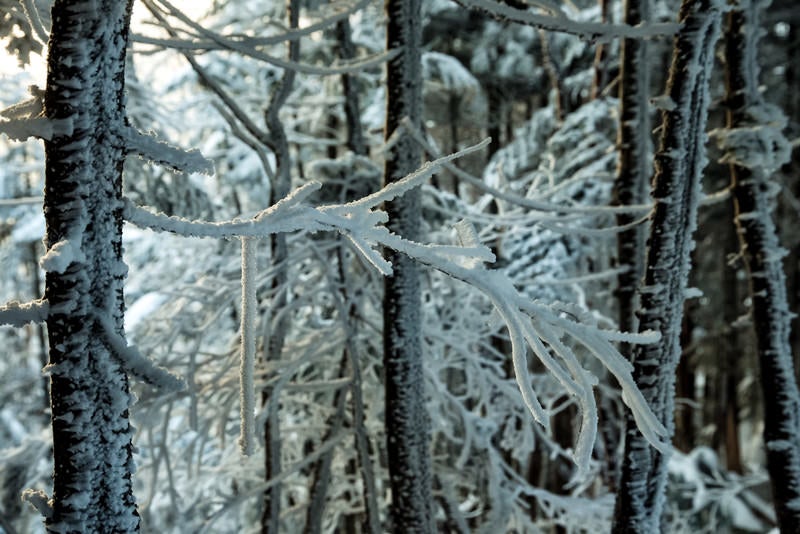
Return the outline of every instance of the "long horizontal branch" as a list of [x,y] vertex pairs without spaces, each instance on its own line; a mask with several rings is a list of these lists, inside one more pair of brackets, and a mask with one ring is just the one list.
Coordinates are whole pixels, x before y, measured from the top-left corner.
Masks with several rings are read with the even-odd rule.
[[660,23],[632,26],[624,24],[614,24],[576,21],[563,16],[546,16],[519,9],[491,0],[455,0],[466,8],[478,9],[509,22],[513,22],[531,26],[546,30],[572,34],[593,41],[606,41],[622,38],[649,38],[669,36],[675,35],[681,26],[675,23]]
[[[174,39],[162,39],[139,35],[133,35],[132,40],[139,43],[156,45],[177,50],[223,50],[229,48],[220,44],[219,41],[242,44],[251,47],[276,45],[288,41],[293,41],[330,27],[367,6],[371,0],[362,0],[349,6],[339,9],[337,13],[305,27],[294,30],[288,30],[278,35],[266,37],[254,37],[242,35],[224,35],[206,30],[209,34],[216,35],[216,39],[198,40]],[[165,7],[173,14],[178,11],[175,6],[162,2]]]
[[[192,20],[166,0],[157,0],[168,9],[170,14],[199,34],[209,39],[221,49],[239,53],[243,55],[278,67],[295,71],[300,73],[323,76],[356,73],[368,68],[380,65],[393,59],[399,54],[400,50],[391,50],[338,65],[323,67],[279,58],[264,53],[245,42],[235,41],[208,30]],[[157,9],[150,0],[143,0],[146,6],[165,26],[169,26],[166,20],[157,13]],[[141,39],[148,40],[155,45],[155,40],[148,38]]]

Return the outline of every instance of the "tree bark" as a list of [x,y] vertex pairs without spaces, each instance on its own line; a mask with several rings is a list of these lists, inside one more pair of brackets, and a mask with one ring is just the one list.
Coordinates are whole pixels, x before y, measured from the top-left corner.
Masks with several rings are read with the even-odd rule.
[[[426,411],[421,339],[421,314],[419,268],[409,257],[387,249],[386,258],[393,264],[393,275],[386,278],[383,308],[386,429],[392,503],[391,508],[392,532],[433,532],[431,477],[429,446],[429,423]],[[387,77],[386,140],[394,137],[395,141],[387,156],[384,179],[386,183],[395,182],[416,169],[421,161],[421,149],[409,133],[397,130],[404,118],[408,118],[416,129],[421,129],[422,80],[421,71],[421,0],[387,0],[387,48],[401,51],[397,57],[387,63]],[[386,208],[389,218],[388,229],[408,239],[418,240],[421,222],[420,191],[416,189],[387,204]]]
[[46,178],[44,208],[46,223],[46,246],[53,261],[47,267],[45,295],[51,308],[48,321],[54,463],[52,513],[45,523],[49,532],[138,532],[140,522],[132,490],[132,431],[129,421],[130,398],[127,374],[105,345],[97,317],[110,318],[118,335],[123,335],[123,283],[127,269],[122,260],[122,168],[124,157],[122,134],[125,125],[124,71],[131,2],[100,0],[81,2],[57,0],[53,6],[45,107],[46,118],[67,125],[46,143]]
[[[662,134],[655,162],[653,193],[655,204],[649,236],[643,283],[641,289],[640,332],[655,331],[662,333],[659,343],[638,346],[634,353],[634,377],[642,393],[671,436],[674,430],[675,373],[681,353],[680,336],[685,292],[689,270],[701,176],[705,163],[705,129],[709,102],[708,85],[719,28],[720,10],[711,1],[683,0],[679,15],[682,27],[676,39],[666,93],[672,102],[662,117]],[[627,422],[625,434],[626,443],[612,532],[658,532],[665,491],[667,458],[648,443],[635,426]]]
[[[779,245],[772,217],[776,188],[771,187],[769,173],[778,169],[767,169],[762,162],[752,161],[735,146],[729,145],[726,157],[730,162],[735,206],[735,220],[739,234],[743,258],[749,277],[749,286],[760,370],[760,379],[764,397],[764,440],[776,514],[781,532],[800,532],[800,400],[789,339],[791,317],[786,294],[786,280],[782,263],[783,250]],[[757,48],[760,29],[760,14],[766,2],[749,2],[729,14],[725,53],[729,129],[745,135],[759,136],[758,128],[765,126],[762,115],[770,110],[758,90]],[[777,149],[774,145],[762,147],[764,152]],[[767,139],[771,143],[779,143],[779,138]],[[782,161],[775,161],[773,166],[777,167]]]
[[[649,90],[649,77],[647,65],[647,41],[634,39],[622,39],[620,51],[620,80],[618,94],[620,105],[620,119],[617,139],[619,154],[617,173],[612,194],[613,204],[624,206],[644,203],[648,198],[647,187],[651,170],[648,155],[650,149]],[[637,322],[635,313],[637,302],[636,290],[643,273],[644,253],[644,233],[641,225],[617,234],[617,265],[620,270],[617,281],[618,325],[622,332],[636,332]],[[634,26],[649,19],[650,0],[626,0],[623,5],[624,23]],[[611,427],[614,423],[613,417],[604,417],[602,430],[608,451],[616,451],[620,439]],[[610,488],[616,489],[619,472],[614,455],[610,454],[606,474],[606,482]],[[617,215],[617,224],[623,226],[632,223],[635,216],[625,213]],[[631,345],[622,343],[619,351],[630,358]],[[625,410],[626,425],[635,425],[632,412]],[[609,403],[602,403],[601,408],[605,413],[609,408]]]

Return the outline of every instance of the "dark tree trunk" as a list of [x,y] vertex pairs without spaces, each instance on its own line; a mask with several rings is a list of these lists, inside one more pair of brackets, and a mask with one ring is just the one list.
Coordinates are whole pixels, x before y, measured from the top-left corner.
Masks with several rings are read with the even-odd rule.
[[[422,363],[419,268],[410,258],[388,249],[385,256],[393,264],[393,275],[386,278],[383,309],[384,319],[384,367],[386,379],[385,418],[392,504],[391,508],[392,530],[398,532],[433,532],[431,479],[429,449],[429,424],[425,404],[424,376]],[[386,139],[398,136],[387,157],[384,179],[388,183],[395,182],[417,168],[421,159],[421,150],[409,133],[396,132],[403,119],[407,117],[416,128],[421,129],[421,25],[420,0],[387,0],[387,48],[401,51],[387,66]],[[390,230],[412,240],[418,239],[421,225],[420,191],[416,189],[386,205]]]
[[693,315],[693,306],[688,301],[685,305],[681,333],[681,340],[682,354],[676,372],[676,397],[687,401],[676,406],[675,413],[675,429],[673,444],[677,449],[687,453],[693,449],[695,442],[694,407],[692,403],[696,399],[694,367],[691,356],[694,351],[691,345],[694,326]]
[[[772,217],[775,190],[771,186],[768,173],[778,169],[765,169],[763,163],[748,161],[747,153],[732,145],[726,155],[730,163],[736,212],[735,219],[739,234],[745,266],[748,271],[753,322],[755,329],[762,389],[764,393],[764,440],[776,514],[781,532],[800,532],[800,409],[800,399],[789,342],[791,313],[787,306],[786,281],[782,263],[782,250],[779,245]],[[725,52],[726,64],[727,98],[729,107],[728,126],[748,136],[748,128],[763,126],[760,115],[769,110],[758,90],[757,48],[760,28],[760,14],[765,2],[754,2],[730,13]],[[776,146],[765,146],[764,151],[776,150]],[[758,135],[750,129],[749,135]]]
[[[57,0],[53,6],[45,108],[46,117],[67,125],[46,143],[46,178],[44,208],[47,227],[46,246],[52,261],[44,263],[47,271],[45,294],[50,306],[48,325],[50,352],[51,400],[54,462],[52,514],[45,523],[49,532],[137,532],[140,522],[132,490],[132,431],[129,421],[130,389],[125,371],[106,346],[97,319],[109,319],[119,335],[123,335],[123,283],[127,269],[122,260],[122,170],[124,155],[122,135],[125,125],[124,70],[131,3],[107,0],[81,2]],[[54,248],[62,253],[56,258]]]
[[[683,0],[679,16],[682,26],[676,40],[666,93],[673,103],[672,109],[664,112],[662,118],[662,134],[655,162],[653,193],[655,204],[649,236],[639,315],[639,332],[656,331],[662,333],[659,343],[638,346],[634,353],[634,379],[670,437],[674,431],[673,417],[676,370],[681,353],[680,336],[685,292],[689,270],[701,176],[705,163],[705,130],[708,107],[708,84],[714,56],[714,48],[719,32],[720,10],[708,1]],[[667,458],[648,443],[635,426],[627,422],[625,434],[625,450],[612,532],[658,532],[665,491]]]
[[[347,146],[352,152],[358,155],[366,156],[368,151],[360,120],[360,102],[357,77],[350,74],[343,74],[341,77],[344,96],[344,107],[346,120]],[[355,47],[351,37],[351,30],[349,20],[345,19],[337,23],[335,31],[339,57],[346,60],[354,58],[356,54]]]
[[[270,193],[270,204],[273,205],[288,194],[291,188],[291,159],[288,141],[279,113],[291,93],[296,75],[294,70],[287,68],[272,95],[264,118],[275,150],[276,170]],[[280,359],[289,325],[286,312],[288,285],[288,255],[286,235],[276,234],[270,237],[271,261],[275,274],[272,284],[274,294],[267,320],[269,333],[266,354],[267,359]],[[265,480],[279,476],[281,470],[281,439],[279,413],[280,405],[280,386],[263,392],[262,400],[268,412],[264,427],[265,451]],[[280,520],[282,484],[276,483],[264,491],[264,507],[261,520],[262,534],[278,534]],[[298,28],[300,7],[299,0],[288,0],[286,6],[290,29]],[[300,40],[295,40],[288,43],[288,60],[297,62],[299,58]]]
[[[635,39],[624,39],[621,43],[619,96],[620,108],[620,120],[618,130],[619,159],[613,193],[613,203],[619,206],[641,204],[648,200],[647,187],[651,169],[648,156],[650,141],[650,123],[648,111],[649,95],[649,78],[647,64],[647,41]],[[617,266],[621,269],[616,292],[619,311],[618,316],[619,330],[626,332],[635,332],[637,327],[635,312],[637,303],[636,291],[643,272],[644,248],[644,234],[641,225],[617,234]],[[613,417],[606,413],[610,408],[610,404],[605,402],[600,405],[604,413],[602,431],[610,461],[606,471],[606,481],[609,487],[616,489],[619,472],[613,453],[618,448],[619,434],[611,427],[615,422]],[[623,5],[624,20],[626,24],[635,25],[649,19],[650,0],[626,0]],[[630,214],[618,214],[617,225],[626,225],[634,221],[635,216]],[[627,425],[635,425],[632,413],[626,409],[624,417]],[[620,347],[620,352],[630,358],[631,346],[623,343]]]
[[[724,448],[727,469],[742,474],[742,464],[738,433],[738,418],[739,412],[737,394],[738,376],[738,362],[743,359],[745,353],[739,338],[739,332],[735,324],[742,312],[741,307],[742,298],[737,273],[740,267],[739,260],[732,265],[725,261],[722,266],[723,271],[721,276],[723,307],[723,326],[718,354],[718,416],[716,420],[720,428],[717,434]],[[738,248],[738,237],[731,223],[733,208],[729,203],[725,213],[727,225],[724,230],[724,255],[734,254]]]

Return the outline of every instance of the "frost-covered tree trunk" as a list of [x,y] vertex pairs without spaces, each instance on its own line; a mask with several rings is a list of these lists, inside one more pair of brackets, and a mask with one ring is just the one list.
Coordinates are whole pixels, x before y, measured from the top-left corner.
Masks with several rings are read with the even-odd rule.
[[122,259],[122,168],[124,155],[122,135],[125,125],[124,72],[131,2],[106,0],[80,1],[57,0],[53,5],[45,107],[46,117],[62,126],[46,144],[46,179],[44,205],[47,253],[42,262],[47,273],[45,295],[49,303],[48,331],[49,335],[54,467],[52,511],[45,524],[50,532],[134,532],[139,530],[139,519],[132,491],[132,432],[128,417],[130,399],[127,375],[104,342],[100,321],[109,320],[118,334],[123,335],[123,281],[127,271]]
[[764,397],[764,442],[778,524],[781,532],[800,532],[800,401],[789,340],[791,313],[787,305],[786,282],[782,261],[785,251],[780,247],[772,217],[775,195],[780,188],[770,180],[771,173],[787,160],[791,149],[781,132],[786,119],[778,109],[765,103],[759,91],[758,79],[757,46],[762,31],[759,20],[761,11],[769,2],[742,2],[729,15],[725,49],[728,112],[728,130],[721,135],[721,146],[727,150],[723,160],[730,163],[735,206],[735,220],[739,234],[743,259],[749,275],[749,286],[760,368],[760,379]]
[[[620,116],[618,135],[619,159],[613,193],[613,202],[621,206],[643,204],[647,199],[647,189],[651,168],[648,157],[650,134],[650,123],[648,111],[649,97],[649,72],[647,64],[647,41],[640,39],[623,39],[621,45],[619,94]],[[619,269],[617,293],[619,329],[624,332],[636,331],[637,322],[635,314],[637,286],[643,272],[644,244],[643,227],[637,226],[617,234],[617,260]],[[623,5],[624,22],[633,26],[650,19],[650,0],[626,0]],[[618,472],[613,453],[616,448],[617,440],[608,424],[604,424],[603,431],[606,442],[610,448],[607,465],[609,482],[615,487]],[[634,221],[635,215],[622,213],[617,216],[617,225],[624,226]],[[630,355],[631,345],[622,344],[619,351],[626,356]],[[626,411],[627,425],[633,428],[635,423],[630,412]]]
[[[408,256],[387,249],[386,258],[392,263],[394,274],[386,278],[383,308],[384,320],[384,368],[386,380],[385,419],[392,503],[392,530],[398,532],[433,532],[428,416],[426,412],[421,340],[421,314],[419,268]],[[387,64],[386,139],[394,141],[387,156],[384,178],[387,184],[396,181],[415,170],[420,162],[422,152],[409,132],[398,130],[405,117],[419,130],[421,121],[421,17],[420,0],[386,0],[386,10],[388,18],[387,47],[401,52]],[[386,205],[390,230],[408,239],[417,240],[420,234],[421,216],[419,189],[414,189]]]
[[[680,334],[686,288],[700,191],[700,180],[705,163],[705,129],[709,102],[708,85],[720,23],[720,7],[714,0],[683,0],[679,15],[682,27],[676,39],[665,99],[660,144],[655,159],[655,172],[653,182],[654,211],[649,235],[644,277],[641,289],[639,332],[651,330],[662,333],[659,343],[638,346],[634,354],[634,376],[641,391],[670,435],[675,431],[673,418],[675,373],[681,352]],[[664,497],[667,458],[652,447],[632,425],[626,424],[625,449],[613,528],[614,532],[658,532]]]
[[[647,62],[647,41],[640,39],[623,39],[621,45],[619,97],[620,105],[620,123],[618,133],[619,159],[613,195],[615,203],[621,206],[646,203],[647,189],[651,168],[648,157],[650,129],[648,110],[649,98],[649,75]],[[618,278],[619,328],[623,331],[635,331],[637,322],[635,315],[637,286],[643,270],[643,231],[640,225],[617,234],[618,267],[622,268]],[[650,0],[626,0],[624,4],[625,23],[634,26],[650,19]],[[622,213],[617,216],[617,223],[622,226],[629,224],[635,220],[635,215]]]

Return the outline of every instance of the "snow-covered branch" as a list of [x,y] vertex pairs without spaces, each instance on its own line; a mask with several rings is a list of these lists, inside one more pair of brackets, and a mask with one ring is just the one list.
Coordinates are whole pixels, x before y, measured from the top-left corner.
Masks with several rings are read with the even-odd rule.
[[[594,206],[562,205],[521,196],[512,192],[498,189],[487,184],[483,179],[463,170],[451,162],[445,162],[442,166],[463,181],[496,199],[502,200],[514,205],[542,212],[595,215],[616,214],[641,214],[650,212],[653,207],[653,203],[621,206]],[[439,151],[426,139],[425,135],[406,120],[401,124],[415,141],[432,157],[436,158],[440,156]]]
[[47,320],[49,309],[49,303],[45,300],[38,300],[26,303],[21,303],[16,301],[12,301],[3,306],[0,306],[0,325],[7,325],[17,327],[21,327],[28,323],[41,323]]
[[[217,37],[213,39],[202,40],[170,39],[162,39],[139,35],[133,35],[132,40],[139,43],[159,46],[176,50],[184,50],[203,51],[227,49],[220,41],[227,43],[236,43],[251,47],[269,46],[279,44],[283,42],[296,40],[333,26],[340,21],[368,6],[371,0],[361,0],[351,5],[342,7],[337,4],[331,4],[336,9],[336,13],[307,26],[293,30],[288,30],[277,35],[266,37],[236,36],[227,36],[214,33],[207,29],[203,30]],[[164,4],[171,11],[178,9],[174,6]]]
[[332,218],[326,217],[320,210],[301,203],[303,199],[321,187],[320,182],[310,182],[294,191],[278,203],[248,219],[235,219],[223,222],[194,221],[149,211],[134,204],[126,198],[123,214],[125,220],[137,226],[158,231],[164,231],[188,237],[232,238],[245,237],[265,237],[274,233],[301,231],[313,232],[333,229]]
[[[533,416],[546,430],[549,426],[549,414],[542,406],[532,386],[528,372],[527,347],[570,393],[574,395],[583,409],[583,421],[573,455],[581,476],[586,473],[596,434],[596,422],[593,416],[597,409],[589,373],[575,360],[571,351],[563,340],[570,338],[586,348],[617,378],[623,390],[623,400],[629,407],[643,435],[656,448],[665,451],[671,448],[665,438],[667,432],[650,408],[633,380],[633,367],[612,344],[611,340],[624,339],[627,343],[650,344],[658,341],[660,337],[655,331],[635,334],[602,330],[588,322],[586,317],[565,305],[557,307],[531,301],[516,290],[509,279],[500,272],[487,270],[481,265],[466,267],[439,256],[429,254],[417,244],[399,242],[399,238],[388,245],[427,265],[482,291],[492,302],[509,330],[512,347],[512,360],[518,385],[526,405]],[[549,344],[554,354],[545,346],[542,342]]]
[[[237,219],[221,222],[195,221],[153,212],[137,206],[126,199],[123,214],[124,219],[139,227],[169,232],[188,237],[234,238],[245,237],[266,237],[273,234],[298,231],[313,232],[324,230],[335,230],[373,244],[382,244],[373,239],[383,234],[372,234],[373,227],[386,221],[386,214],[378,206],[420,185],[439,169],[443,164],[483,148],[489,142],[486,141],[426,164],[415,172],[369,196],[347,204],[313,207],[303,202],[322,185],[317,182],[308,182],[277,203],[248,219]],[[453,254],[455,249],[447,249]]]
[[28,89],[32,97],[0,111],[0,115],[7,120],[0,121],[0,133],[4,134],[14,140],[23,141],[31,137],[49,140],[55,135],[68,135],[72,133],[72,119],[49,119],[44,114],[43,99],[44,91],[32,84]]
[[154,362],[140,353],[135,346],[128,345],[124,338],[117,333],[109,317],[103,312],[99,310],[95,314],[95,321],[101,328],[105,343],[114,355],[131,375],[147,383],[165,391],[181,391],[186,389],[186,382],[181,378],[176,376],[165,369],[160,367]]
[[210,175],[214,174],[214,167],[212,162],[204,157],[198,150],[192,150],[186,151],[162,141],[158,140],[154,134],[146,134],[130,127],[125,130],[123,138],[127,152],[137,154],[144,159],[170,168],[178,172],[193,173],[198,173]]
[[[365,69],[377,66],[392,60],[401,52],[397,50],[391,50],[342,64],[324,67],[283,59],[263,53],[248,42],[229,39],[209,30],[194,21],[166,0],[158,0],[168,13],[173,16],[199,34],[210,40],[221,49],[237,52],[245,56],[285,69],[299,73],[324,76],[361,72]],[[169,25],[165,18],[160,14],[160,10],[149,0],[143,1],[153,15],[163,24],[169,28]],[[295,40],[291,38],[285,40]]]
[[22,141],[32,137],[46,140],[50,140],[58,132],[65,130],[66,121],[57,121],[48,119],[44,117],[35,117],[23,119],[13,119],[0,121],[0,133],[4,134],[13,140]]
[[[127,202],[124,212],[125,219],[139,226],[189,236],[226,238],[245,237],[265,237],[276,232],[336,230],[349,239],[358,253],[381,273],[387,275],[392,274],[392,266],[380,252],[380,247],[391,249],[464,282],[481,291],[491,300],[508,327],[512,343],[512,360],[523,400],[536,421],[548,429],[550,414],[542,405],[532,385],[528,370],[528,348],[582,406],[583,420],[574,455],[581,476],[587,472],[596,433],[596,406],[593,389],[594,383],[589,374],[580,364],[566,341],[570,339],[585,347],[615,376],[622,386],[623,395],[645,437],[657,448],[665,451],[669,446],[663,440],[666,431],[656,418],[633,381],[631,365],[611,343],[621,339],[631,343],[653,343],[660,337],[654,333],[634,334],[606,331],[594,326],[576,311],[563,304],[555,308],[530,300],[519,293],[508,278],[500,272],[486,269],[483,264],[496,259],[490,249],[480,243],[473,228],[467,222],[456,225],[458,245],[426,244],[406,239],[392,232],[384,224],[388,218],[380,206],[420,185],[445,164],[457,158],[481,149],[487,141],[426,164],[407,176],[364,198],[344,204],[313,207],[303,203],[319,186],[316,182],[308,183],[274,205],[249,219],[216,223],[193,221],[152,213]],[[243,262],[243,271],[247,272],[248,261]]]
[[612,24],[593,22],[585,22],[572,20],[564,16],[554,16],[542,15],[490,0],[455,0],[460,4],[468,8],[479,9],[503,20],[514,22],[547,30],[571,34],[594,41],[607,41],[618,38],[650,38],[675,35],[681,25],[672,23],[653,23],[645,25],[630,26],[625,24]]

